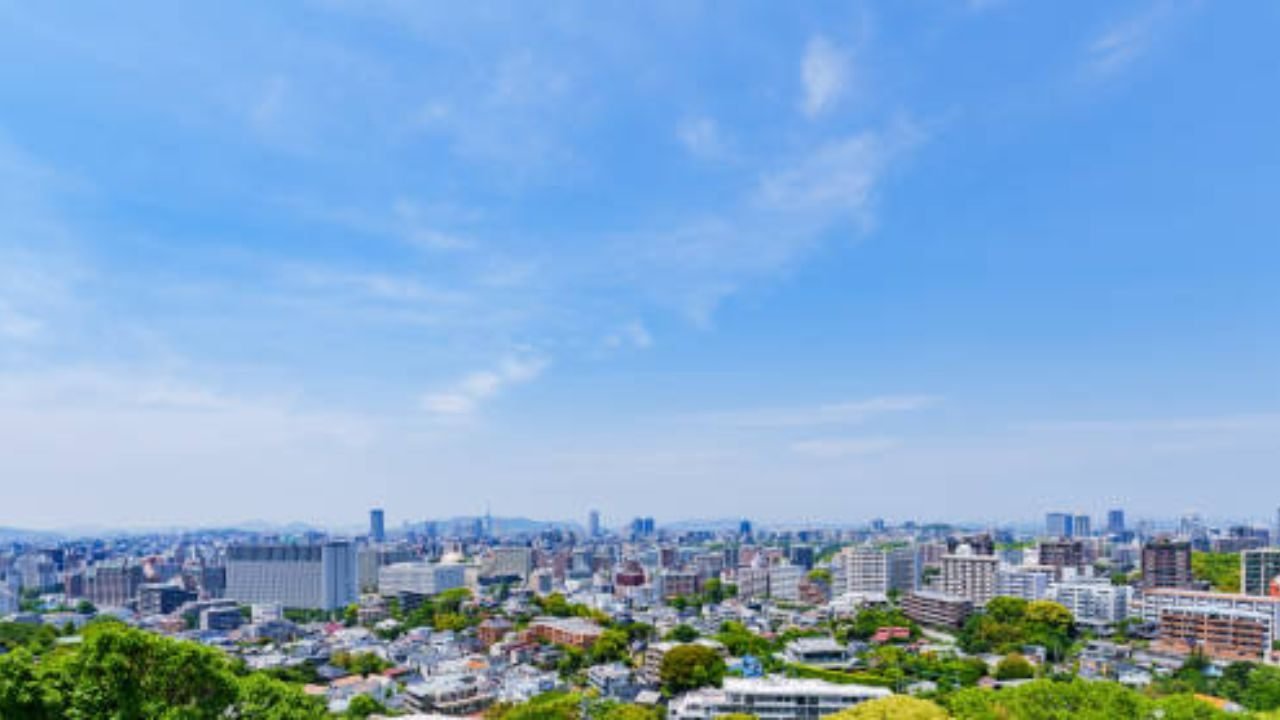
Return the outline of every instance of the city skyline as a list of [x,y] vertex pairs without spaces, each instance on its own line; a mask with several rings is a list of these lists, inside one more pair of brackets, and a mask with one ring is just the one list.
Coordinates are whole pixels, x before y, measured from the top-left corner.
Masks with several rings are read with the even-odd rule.
[[888,518],[991,520],[1087,509],[1099,528],[1112,505],[1141,516],[1272,519],[1280,454],[1280,244],[1273,239],[1280,178],[1280,96],[1263,91],[1274,78],[1276,6],[1143,2],[1048,5],[1014,1],[796,8],[659,3],[642,8],[500,4],[445,8],[388,3],[200,8],[0,5],[0,251],[0,528],[211,526],[248,520],[356,526],[360,508],[386,508],[390,530],[405,517],[478,513],[583,519],[593,507],[613,526],[635,515],[675,518],[695,507],[763,522]]

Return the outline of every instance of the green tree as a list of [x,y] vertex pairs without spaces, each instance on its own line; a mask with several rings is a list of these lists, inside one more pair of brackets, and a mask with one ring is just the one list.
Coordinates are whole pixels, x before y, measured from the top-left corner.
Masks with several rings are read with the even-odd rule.
[[367,695],[360,694],[354,697],[349,701],[345,716],[349,718],[356,718],[363,720],[374,714],[386,714],[387,708],[381,703]]
[[24,647],[0,656],[0,718],[28,718],[32,720],[54,720],[62,716],[59,710],[62,698],[55,687],[45,682],[38,671],[32,653]]
[[625,630],[617,629],[607,629],[595,642],[591,647],[590,658],[593,664],[621,661],[629,658],[629,647],[630,639],[628,634]]
[[725,663],[717,652],[702,645],[689,644],[674,647],[664,655],[660,667],[660,677],[664,690],[672,695],[705,686],[718,686],[722,683],[725,672]]
[[851,708],[829,716],[827,720],[946,720],[949,716],[943,708],[929,701],[902,695],[895,695],[861,703]]
[[1239,592],[1241,587],[1240,572],[1240,556],[1236,553],[1216,553],[1194,551],[1192,555],[1192,572],[1195,579],[1207,581],[1212,585],[1213,589],[1222,592]]
[[1000,660],[997,664],[994,675],[997,680],[1009,680],[1028,679],[1035,676],[1035,668],[1026,658],[1018,654],[1009,654]]
[[690,625],[681,623],[675,626],[665,635],[665,640],[683,643],[688,643],[696,640],[699,636],[698,631]]
[[327,716],[326,708],[320,699],[308,696],[295,687],[272,679],[261,674],[255,673],[240,679],[234,716],[241,720],[318,720]]
[[1269,711],[1280,708],[1280,669],[1270,666],[1257,666],[1250,671],[1246,686],[1238,699],[1245,707],[1255,711]]

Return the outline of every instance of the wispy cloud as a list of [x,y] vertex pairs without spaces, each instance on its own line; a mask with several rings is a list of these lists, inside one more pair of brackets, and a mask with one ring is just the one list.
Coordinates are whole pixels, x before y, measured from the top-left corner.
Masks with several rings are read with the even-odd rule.
[[629,347],[639,349],[649,348],[654,342],[651,334],[644,324],[638,321],[631,321],[605,337],[604,343],[607,348],[618,348]]
[[872,208],[873,193],[890,163],[902,153],[917,144],[923,137],[923,132],[910,122],[902,121],[882,132],[867,131],[824,144],[787,167],[763,175],[756,198],[767,208],[798,213],[827,213],[868,215]]
[[880,415],[925,409],[940,402],[939,397],[928,395],[887,395],[860,400],[806,407],[753,409],[713,413],[696,416],[696,420],[710,424],[751,428],[792,428],[827,425],[858,424]]
[[801,80],[803,88],[802,108],[806,116],[816,117],[835,104],[845,90],[850,78],[851,66],[850,54],[823,36],[814,36],[807,44],[801,64]]
[[892,166],[926,139],[926,132],[911,121],[902,119],[881,130],[868,130],[794,153],[760,175],[756,184],[738,202],[692,218],[677,227],[620,236],[611,247],[608,260],[619,275],[643,287],[663,304],[673,304],[696,324],[706,327],[720,304],[748,282],[772,278],[787,271],[815,247],[823,232],[841,223],[853,222],[860,231],[873,228],[877,191]]
[[835,459],[876,454],[887,451],[901,444],[896,438],[881,436],[869,437],[837,437],[809,439],[795,442],[789,448],[794,452],[804,456],[821,459]]
[[677,127],[677,137],[682,145],[693,155],[705,158],[712,158],[720,156],[725,150],[725,145],[718,125],[714,119],[706,116],[697,116],[684,118]]
[[550,364],[549,359],[536,355],[507,357],[495,367],[470,373],[451,386],[440,391],[429,393],[422,398],[421,405],[431,415],[441,418],[461,418],[474,414],[485,401],[491,400],[510,387],[530,382],[540,376]]
[[1140,13],[1124,18],[1109,25],[1088,44],[1086,55],[1086,67],[1093,74],[1099,76],[1110,76],[1124,70],[1150,51],[1164,30],[1174,18],[1175,11],[1168,2],[1160,1],[1149,6]]

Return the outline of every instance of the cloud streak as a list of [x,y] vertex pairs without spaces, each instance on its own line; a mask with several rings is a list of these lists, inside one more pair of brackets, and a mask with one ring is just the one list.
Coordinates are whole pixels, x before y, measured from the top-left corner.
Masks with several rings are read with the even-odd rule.
[[506,358],[495,367],[470,373],[450,387],[424,395],[421,401],[422,408],[432,416],[443,419],[455,419],[469,417],[475,414],[485,401],[490,401],[511,387],[531,382],[542,374],[551,362],[545,357],[532,355]]
[[800,428],[813,426],[857,424],[882,415],[926,409],[940,402],[940,398],[929,395],[887,395],[860,400],[806,407],[753,409],[713,413],[696,416],[697,421],[709,424],[754,429]]
[[807,44],[801,64],[801,81],[803,89],[802,108],[805,115],[811,118],[815,118],[833,106],[844,92],[849,80],[851,60],[847,51],[840,48],[823,36],[814,36]]

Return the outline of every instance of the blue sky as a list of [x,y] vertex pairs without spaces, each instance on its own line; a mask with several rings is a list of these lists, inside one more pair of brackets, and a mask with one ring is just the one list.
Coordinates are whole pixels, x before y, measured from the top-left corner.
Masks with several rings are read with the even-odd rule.
[[230,522],[251,518],[354,524],[368,506],[386,505],[390,521],[476,512],[565,518],[598,506],[609,520],[745,515],[766,521],[1031,517],[1058,507],[1098,512],[1116,503],[1136,514],[1266,517],[1280,501],[1280,92],[1279,6],[1269,3],[955,1],[876,3],[225,3],[209,6],[0,3],[0,474],[6,486],[0,524],[34,527]]

